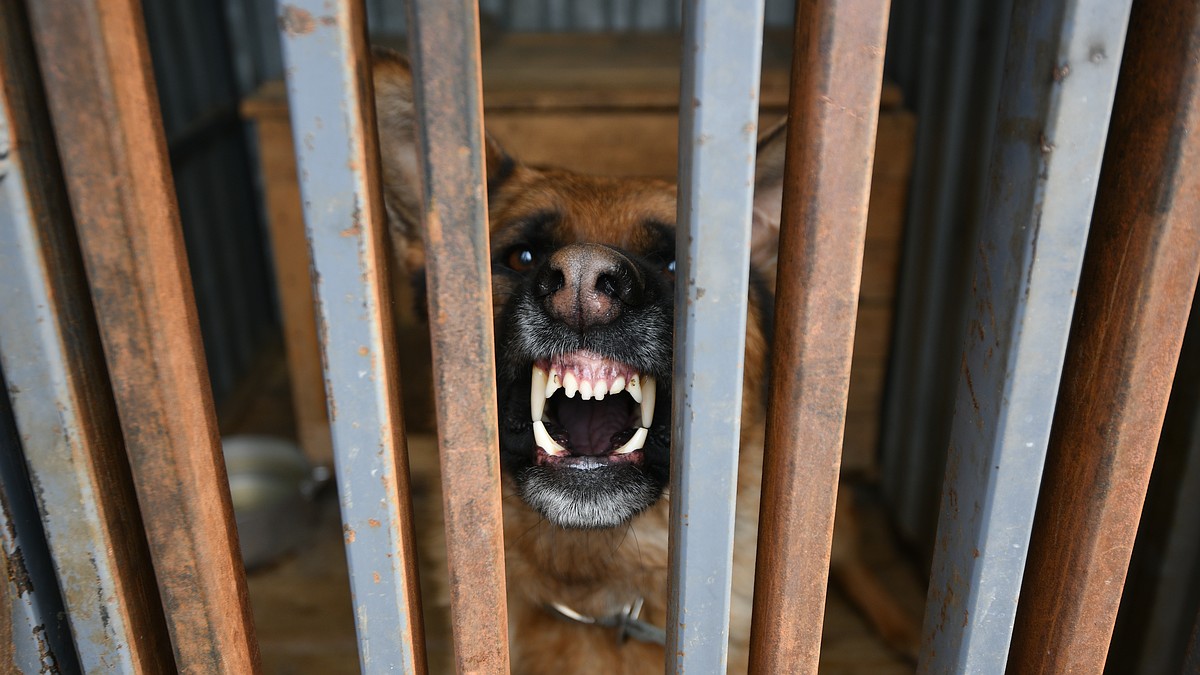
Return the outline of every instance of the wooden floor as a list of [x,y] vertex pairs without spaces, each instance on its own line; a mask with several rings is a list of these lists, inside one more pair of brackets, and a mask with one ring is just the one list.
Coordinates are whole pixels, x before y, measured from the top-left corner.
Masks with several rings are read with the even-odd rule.
[[[249,573],[248,583],[266,675],[347,675],[359,672],[351,601],[336,496],[331,487],[319,496],[319,515],[302,548],[267,567]],[[891,652],[868,627],[835,587],[830,593],[826,611],[820,673],[834,675],[899,675],[913,672],[913,666]],[[289,437],[292,429],[286,375],[281,356],[268,359],[257,375],[258,386],[233,398],[221,411],[223,433],[264,433]],[[857,493],[861,514],[865,554],[869,562],[913,616],[919,618],[924,598],[912,565],[896,552],[871,486],[861,486]],[[426,628],[431,674],[453,673],[445,609],[431,598],[426,601]],[[412,441],[414,500],[419,503],[430,494],[429,481],[434,480],[432,439],[420,436]]]

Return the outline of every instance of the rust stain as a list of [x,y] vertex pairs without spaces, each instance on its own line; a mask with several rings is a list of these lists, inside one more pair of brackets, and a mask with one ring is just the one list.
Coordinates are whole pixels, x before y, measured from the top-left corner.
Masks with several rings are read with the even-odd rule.
[[348,523],[343,526],[344,535],[346,543],[354,543],[356,539],[356,532]]
[[982,429],[982,419],[980,407],[974,388],[973,381],[965,352],[961,358],[961,369],[966,381],[973,408],[975,412],[975,417],[977,425]]
[[1040,151],[1045,155],[1050,155],[1056,146],[1044,133],[1039,135],[1039,145]]
[[18,547],[8,553],[7,560],[8,563],[6,572],[8,580],[13,586],[19,596],[23,596],[34,591],[34,587],[25,564],[22,550]]
[[289,4],[284,5],[279,20],[281,29],[290,36],[297,36],[310,34],[315,30],[316,24],[311,13],[306,10]]
[[374,528],[378,528],[381,524],[379,520],[372,518],[367,520],[369,527]]
[[367,356],[370,352],[369,348],[365,346],[361,346],[358,350],[359,355],[363,356]]
[[374,584],[379,584],[381,581],[381,575],[377,572],[373,572],[372,576]]

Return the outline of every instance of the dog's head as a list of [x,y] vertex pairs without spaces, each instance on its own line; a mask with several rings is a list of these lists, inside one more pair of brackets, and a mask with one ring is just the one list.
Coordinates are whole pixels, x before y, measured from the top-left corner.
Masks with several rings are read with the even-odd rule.
[[[551,522],[568,528],[605,528],[621,525],[656,502],[663,493],[669,477],[676,198],[675,186],[659,180],[594,177],[562,170],[522,165],[488,136],[486,143],[492,274],[495,314],[500,446],[504,471],[524,501]],[[424,261],[421,239],[419,166],[410,71],[399,55],[376,51],[374,78],[386,201],[392,234],[404,272],[421,284]],[[747,397],[754,400],[764,385],[766,321],[774,275],[774,242],[779,220],[783,133],[779,128],[760,143],[760,168],[757,175],[751,309],[754,359],[747,359]]]

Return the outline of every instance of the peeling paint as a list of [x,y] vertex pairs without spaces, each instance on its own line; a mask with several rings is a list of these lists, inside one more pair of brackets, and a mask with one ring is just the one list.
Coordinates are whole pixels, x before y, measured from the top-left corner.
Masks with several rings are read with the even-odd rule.
[[290,36],[298,36],[310,34],[315,30],[316,24],[311,13],[306,10],[288,4],[283,6],[279,20],[279,24],[282,31]]

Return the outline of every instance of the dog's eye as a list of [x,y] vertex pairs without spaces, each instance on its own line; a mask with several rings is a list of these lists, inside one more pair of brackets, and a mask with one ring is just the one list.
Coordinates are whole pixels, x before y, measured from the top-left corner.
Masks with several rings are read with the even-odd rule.
[[676,260],[671,260],[663,266],[663,272],[670,277],[674,279],[676,268]]
[[510,251],[507,257],[506,263],[509,268],[519,272],[526,272],[530,271],[540,262],[538,257],[531,248],[521,247],[517,247]]

